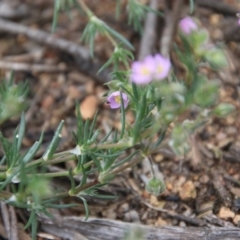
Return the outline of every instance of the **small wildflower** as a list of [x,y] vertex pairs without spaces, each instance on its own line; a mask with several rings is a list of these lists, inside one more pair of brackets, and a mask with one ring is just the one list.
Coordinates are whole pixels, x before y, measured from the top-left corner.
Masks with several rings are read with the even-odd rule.
[[189,34],[193,31],[197,30],[198,26],[197,25],[192,19],[191,17],[186,17],[184,18],[180,21],[179,26],[183,33],[188,34]]
[[124,93],[119,92],[121,91],[117,91],[113,92],[108,96],[107,101],[109,102],[110,106],[112,109],[116,109],[121,107],[121,96],[122,94],[124,108],[126,108],[128,105],[129,100],[128,99],[127,95]]
[[137,61],[132,64],[132,72],[130,76],[131,81],[139,85],[149,84],[152,80],[161,80],[167,77],[168,74],[171,66],[170,60],[167,58],[165,58],[159,54],[154,55],[156,56],[148,56],[142,61]]
[[171,64],[169,59],[167,58],[162,57],[160,54],[157,54],[154,56],[156,67],[155,69],[154,80],[161,80],[167,77],[168,74],[171,67]]
[[240,25],[240,13],[237,13],[236,15],[238,19],[238,25]]
[[155,72],[155,60],[153,56],[148,56],[142,61],[137,61],[133,62],[132,67],[132,72],[130,76],[131,81],[139,85],[142,85],[150,83],[152,81],[154,72]]

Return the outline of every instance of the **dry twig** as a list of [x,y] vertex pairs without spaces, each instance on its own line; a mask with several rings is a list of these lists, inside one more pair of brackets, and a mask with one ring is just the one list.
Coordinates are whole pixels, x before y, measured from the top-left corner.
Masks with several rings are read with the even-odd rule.
[[182,3],[183,5],[183,0],[175,0],[174,3],[173,9],[172,11],[170,10],[169,1],[167,0],[165,2],[166,7],[165,16],[165,27],[163,31],[162,37],[160,43],[160,47],[162,55],[166,57],[169,57],[170,54],[169,54],[174,33],[177,21],[179,17],[179,15],[181,8]]
[[[157,17],[156,13],[152,12],[148,12],[145,23],[144,27],[144,31],[142,36],[140,44],[140,48],[138,58],[140,60],[144,59],[144,58],[152,52],[155,44],[156,36],[156,31]],[[151,0],[150,5],[150,6],[153,10],[157,10],[158,2],[158,0]]]
[[[53,234],[60,236],[60,232],[64,231],[69,233],[69,236],[73,234],[80,233],[91,240],[97,240],[101,239],[108,240],[116,239],[117,240],[123,239],[125,232],[131,230],[136,229],[136,225],[132,223],[121,222],[108,219],[101,219],[91,218],[86,222],[84,218],[74,217],[69,217],[59,218],[54,219],[41,219],[42,225],[42,229]],[[142,225],[137,226],[143,231],[146,236],[145,240],[146,239],[157,239],[166,240],[173,239],[178,240],[182,239],[189,240],[213,240],[211,239],[220,240],[234,240],[240,238],[240,233],[239,228],[228,227],[226,228],[209,228],[189,227],[185,228],[177,227],[153,227]],[[69,239],[73,239],[71,236]]]
[[24,63],[12,62],[0,61],[0,68],[4,69],[8,69],[16,71],[36,72],[46,72],[50,73],[66,71],[66,67],[64,65],[60,66],[54,66],[39,64],[28,64]]
[[44,31],[39,30],[31,28],[6,20],[0,19],[0,31],[3,31],[14,34],[22,34],[35,41],[40,43],[45,44],[51,47],[56,48],[69,54],[74,57],[78,66],[81,71],[92,77],[101,83],[106,83],[109,79],[109,71],[106,69],[101,72],[102,73],[97,74],[98,70],[100,69],[101,65],[98,61],[93,61],[91,58],[88,50],[80,45],[67,40],[58,38],[55,36]]
[[221,13],[225,15],[235,15],[240,12],[240,9],[238,9],[235,7],[228,5],[230,4],[225,3],[221,0],[196,0],[197,5],[199,5],[201,7],[207,8],[219,13]]

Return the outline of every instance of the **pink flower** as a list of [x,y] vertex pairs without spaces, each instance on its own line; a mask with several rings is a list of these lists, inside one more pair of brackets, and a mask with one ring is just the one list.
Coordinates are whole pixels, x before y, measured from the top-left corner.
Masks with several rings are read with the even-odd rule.
[[133,62],[132,67],[132,71],[130,76],[130,80],[138,85],[142,85],[149,84],[151,81],[156,80],[162,80],[167,77],[168,74],[171,66],[170,60],[167,58],[165,58],[159,54],[154,55],[156,56],[148,56],[142,61],[137,61]]
[[117,91],[113,92],[108,96],[107,101],[109,102],[110,106],[112,109],[116,109],[121,107],[121,96],[122,94],[124,108],[126,108],[128,105],[129,100],[128,99],[127,95],[124,93],[119,92],[121,91]]
[[187,35],[191,33],[192,31],[196,31],[198,28],[197,24],[195,23],[191,17],[187,17],[183,18],[179,23],[179,26],[183,33],[187,34]]
[[155,60],[153,56],[148,56],[142,61],[136,61],[132,63],[132,71],[130,77],[131,81],[139,85],[147,84],[151,82],[153,78],[153,76],[155,69]]
[[238,25],[240,25],[240,17],[238,20]]
[[162,80],[168,76],[169,71],[171,67],[171,64],[169,59],[167,58],[165,58],[159,54],[157,54],[154,56],[155,62],[155,64],[156,68],[155,66],[154,80]]

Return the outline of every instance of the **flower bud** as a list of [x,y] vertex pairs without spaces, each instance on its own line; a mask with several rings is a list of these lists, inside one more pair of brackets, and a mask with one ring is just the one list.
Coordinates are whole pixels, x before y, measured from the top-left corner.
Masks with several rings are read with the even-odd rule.
[[27,193],[31,193],[34,197],[35,202],[36,201],[39,201],[43,198],[51,195],[52,193],[52,189],[50,187],[49,183],[46,179],[37,177],[33,177],[32,180],[28,181],[30,182],[27,188]]
[[146,190],[150,193],[156,196],[157,196],[164,192],[165,190],[165,184],[163,180],[162,179],[158,179],[155,177],[154,177],[150,179],[146,186]]
[[223,50],[214,48],[208,51],[206,51],[205,56],[206,61],[207,61],[212,68],[216,69],[216,70],[227,66],[228,64],[228,62],[225,54]]
[[221,103],[213,110],[213,114],[217,116],[218,117],[224,117],[226,116],[235,110],[235,106],[231,105],[233,104],[225,103]]
[[189,150],[188,138],[188,134],[186,130],[181,126],[175,126],[172,132],[170,142],[169,140],[169,145],[175,153],[176,155],[180,156],[184,156]]
[[219,81],[215,80],[211,80],[211,81],[208,80],[203,78],[199,78],[199,85],[196,90],[194,97],[194,102],[201,107],[206,108],[211,106],[215,104],[218,97],[218,90],[220,85]]

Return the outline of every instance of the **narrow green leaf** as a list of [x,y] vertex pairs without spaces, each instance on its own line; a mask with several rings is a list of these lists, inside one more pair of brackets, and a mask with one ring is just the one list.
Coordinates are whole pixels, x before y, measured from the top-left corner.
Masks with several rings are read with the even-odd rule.
[[79,103],[77,101],[76,105],[77,119],[78,123],[77,124],[77,131],[78,145],[82,145],[84,140],[83,139],[83,122],[82,115],[81,115]]
[[113,129],[111,129],[107,134],[100,142],[100,143],[104,143],[106,141],[113,131]]
[[94,154],[90,154],[90,155],[92,158],[92,159],[98,170],[98,172],[102,172],[103,170],[100,162]]
[[93,133],[94,129],[96,125],[97,118],[98,114],[98,111],[96,111],[91,125],[89,135],[91,137]]
[[35,142],[28,152],[25,155],[22,160],[22,162],[26,163],[25,164],[32,160],[36,154],[40,147],[42,143],[43,137],[43,133],[42,131],[39,141]]
[[18,134],[17,150],[19,151],[21,146],[22,140],[24,136],[25,130],[25,117],[23,112],[22,111],[20,122]]
[[112,170],[117,167],[123,164],[131,159],[135,154],[139,153],[139,151],[135,151],[135,152],[131,154],[127,157],[113,165],[110,169],[111,170]]
[[102,67],[98,70],[97,74],[99,74],[101,72],[110,65],[113,61],[113,59],[111,58],[109,59],[108,60],[108,61],[104,63]]
[[85,122],[84,127],[84,145],[85,143],[86,145],[89,138],[89,129],[90,121],[88,118]]
[[164,138],[166,133],[166,129],[162,129],[161,132],[161,133],[158,139],[154,145],[154,148],[156,148],[160,145]]
[[85,220],[86,221],[88,219],[89,215],[89,211],[87,201],[82,197],[79,198],[83,201],[83,202],[85,210],[86,215]]
[[107,153],[105,154],[95,153],[95,155],[100,157],[107,158],[117,157],[121,155],[123,152],[124,151],[119,151],[121,152],[112,153],[114,154]]
[[35,212],[32,208],[29,219],[27,223],[24,228],[25,229],[27,229],[33,222],[35,218],[36,213]]
[[52,32],[53,32],[55,31],[58,19],[58,14],[60,6],[60,1],[62,0],[55,0],[54,7],[53,21],[52,24]]
[[117,39],[124,44],[129,48],[132,50],[134,50],[134,48],[132,44],[125,38],[120,34],[111,28],[107,25],[105,25],[105,28],[107,31],[109,33]]
[[37,234],[37,217],[35,214],[32,220],[31,229],[31,234],[32,240],[36,240]]
[[88,142],[88,144],[91,144],[95,142],[100,133],[100,129],[97,129],[94,134],[93,134],[91,138]]
[[57,148],[62,136],[61,137],[61,132],[64,122],[64,120],[62,120],[59,125],[52,140],[50,144],[46,150],[43,156],[44,161],[46,161],[50,159],[51,157],[52,159],[53,154],[56,152]]
[[54,219],[54,218],[53,214],[52,214],[44,208],[42,209],[41,210],[42,214],[43,213],[48,217],[52,219]]

